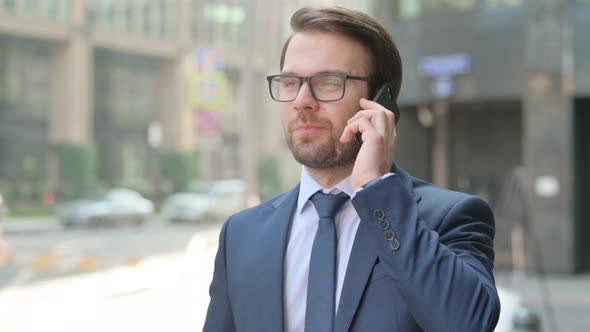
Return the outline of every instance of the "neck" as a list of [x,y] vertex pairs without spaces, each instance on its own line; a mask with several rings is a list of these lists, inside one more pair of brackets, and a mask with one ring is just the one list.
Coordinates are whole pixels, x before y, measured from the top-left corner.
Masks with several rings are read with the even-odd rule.
[[317,182],[324,188],[331,188],[333,187],[347,177],[351,175],[352,171],[352,165],[349,166],[337,167],[326,169],[316,169],[306,166],[304,166],[308,174]]

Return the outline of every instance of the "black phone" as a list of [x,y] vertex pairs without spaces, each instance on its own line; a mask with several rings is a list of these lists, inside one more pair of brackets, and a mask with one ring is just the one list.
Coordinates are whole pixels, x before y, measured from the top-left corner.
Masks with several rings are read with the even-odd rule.
[[[391,84],[386,83],[381,85],[374,96],[373,100],[386,108],[394,113],[395,118],[396,125],[400,118],[400,112],[396,102],[393,95],[393,90]],[[362,136],[361,132],[357,132],[356,136],[359,143],[362,144]]]

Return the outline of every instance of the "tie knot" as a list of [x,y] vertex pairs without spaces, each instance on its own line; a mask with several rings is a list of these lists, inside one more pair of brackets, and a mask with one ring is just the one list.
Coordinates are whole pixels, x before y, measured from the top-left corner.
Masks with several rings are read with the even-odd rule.
[[332,194],[326,194],[318,191],[310,198],[316,209],[320,218],[334,218],[336,211],[350,198],[346,193],[342,192],[336,195]]

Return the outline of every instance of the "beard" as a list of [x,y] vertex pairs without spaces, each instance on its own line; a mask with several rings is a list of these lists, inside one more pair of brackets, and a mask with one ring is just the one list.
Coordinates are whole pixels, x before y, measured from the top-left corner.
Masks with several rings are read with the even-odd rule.
[[339,139],[343,129],[339,130],[335,130],[332,124],[327,120],[316,120],[312,123],[317,123],[328,129],[330,136],[295,136],[293,132],[298,123],[312,122],[308,113],[303,113],[297,119],[290,123],[285,131],[285,135],[287,144],[293,155],[296,161],[307,167],[314,169],[328,169],[353,165],[360,150],[360,144],[354,139],[347,143],[341,143]]

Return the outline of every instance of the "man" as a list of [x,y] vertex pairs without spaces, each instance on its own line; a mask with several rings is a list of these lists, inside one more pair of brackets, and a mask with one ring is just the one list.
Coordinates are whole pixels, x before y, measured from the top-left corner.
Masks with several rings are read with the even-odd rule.
[[[396,99],[401,85],[401,60],[395,44],[380,24],[366,14],[338,7],[304,7],[294,14],[290,23],[294,32],[284,46],[281,61],[281,74],[268,77],[272,99],[279,101],[285,137],[295,159],[303,165],[300,184],[292,190],[230,218],[223,226],[210,291],[211,298],[204,331],[493,331],[499,316],[499,302],[492,273],[494,256],[493,246],[494,220],[490,207],[479,198],[445,190],[411,177],[393,162],[396,134],[394,113],[369,99],[381,84],[390,83]],[[327,201],[336,202],[336,196],[344,198],[338,203],[329,203],[338,209],[330,215],[324,211]],[[361,133],[362,144],[356,141],[355,133]]]

